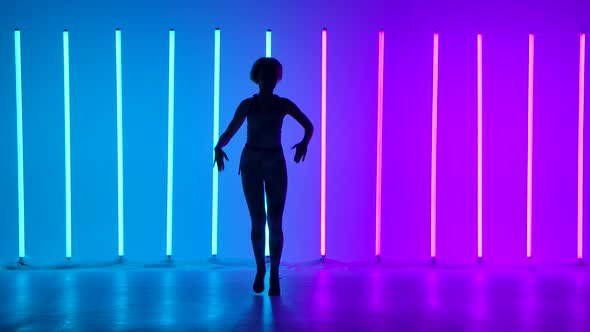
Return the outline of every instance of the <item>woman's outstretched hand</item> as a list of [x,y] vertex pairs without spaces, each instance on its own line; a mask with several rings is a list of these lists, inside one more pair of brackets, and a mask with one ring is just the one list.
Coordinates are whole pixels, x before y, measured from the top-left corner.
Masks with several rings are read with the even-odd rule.
[[291,149],[296,149],[294,160],[297,164],[298,163],[305,160],[305,158],[307,151],[307,144],[301,142],[299,143],[294,145]]
[[224,159],[228,161],[229,161],[228,157],[222,149],[216,147],[215,150],[215,158],[213,166],[215,166],[215,163],[217,163],[218,171],[220,171],[220,172],[224,170]]

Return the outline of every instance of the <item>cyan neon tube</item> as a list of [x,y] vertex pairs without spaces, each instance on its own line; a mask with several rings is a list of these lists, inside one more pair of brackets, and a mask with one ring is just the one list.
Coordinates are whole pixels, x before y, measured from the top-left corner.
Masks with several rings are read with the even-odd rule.
[[[268,211],[266,193],[265,195],[265,210],[267,217],[267,221],[265,224],[265,256],[269,256],[270,254],[269,237],[268,216]],[[271,57],[271,51],[272,33],[270,29],[268,29],[265,34],[266,38],[266,49],[265,56],[267,57]]]
[[170,28],[169,35],[169,78],[168,101],[168,159],[167,190],[167,226],[166,249],[166,256],[172,256],[172,226],[173,204],[173,161],[174,117],[174,70],[175,62],[174,64],[175,56],[175,31]]
[[72,255],[71,244],[71,160],[70,137],[70,91],[69,58],[69,34],[67,30],[64,30],[63,34],[64,78],[64,109],[65,131],[65,189],[66,197],[65,196],[66,205],[66,258],[70,259]]
[[[214,101],[213,99],[214,108],[213,112],[214,117],[213,132],[213,145],[215,145],[219,138],[219,93],[220,71],[220,30],[218,27],[215,31],[214,66]],[[212,256],[216,256],[218,249],[217,237],[218,233],[218,170],[214,166],[213,171],[212,207]],[[214,158],[214,151],[213,156]]]
[[15,47],[15,63],[16,85],[16,92],[17,144],[18,179],[18,210],[19,216],[18,223],[19,245],[19,258],[21,259],[25,257],[25,230],[24,189],[23,158],[23,131],[22,108],[22,82],[21,59],[21,35],[19,29],[15,29],[14,35]]
[[272,32],[269,28],[266,32],[265,37],[266,35],[266,49],[265,56],[267,57],[271,57],[272,41]]
[[122,128],[123,130],[122,117],[122,79],[121,56],[121,30],[116,28],[116,76],[117,98],[117,130],[118,174],[118,253],[120,257],[124,256],[124,241],[123,196],[123,135]]

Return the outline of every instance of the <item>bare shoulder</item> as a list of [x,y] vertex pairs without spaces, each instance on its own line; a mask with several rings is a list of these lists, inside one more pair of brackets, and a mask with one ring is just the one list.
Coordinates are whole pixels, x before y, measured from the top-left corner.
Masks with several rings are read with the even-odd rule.
[[289,99],[285,97],[279,97],[281,101],[282,104],[286,104],[293,105],[295,104]]
[[241,101],[238,107],[248,107],[251,103],[252,102],[254,97],[251,97],[247,98]]
[[236,111],[236,113],[241,114],[245,116],[246,115],[251,103],[253,99],[253,97],[249,97],[251,98],[247,98],[241,101]]
[[280,97],[281,105],[285,112],[287,113],[291,113],[294,111],[298,110],[298,108],[296,104],[289,99],[284,97]]

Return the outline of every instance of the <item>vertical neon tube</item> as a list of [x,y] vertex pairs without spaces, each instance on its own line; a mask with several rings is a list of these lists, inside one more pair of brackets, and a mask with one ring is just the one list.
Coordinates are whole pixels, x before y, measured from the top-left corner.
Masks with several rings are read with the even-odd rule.
[[[265,56],[267,57],[271,57],[272,35],[271,36],[272,33],[270,29],[268,29],[265,34],[266,38],[266,45]],[[265,256],[270,256],[269,234],[268,222],[266,222],[265,225]],[[266,193],[265,196],[265,212],[266,212],[268,211]],[[267,213],[266,213],[267,217],[268,221],[268,217]]]
[[584,86],[585,64],[585,33],[581,33],[580,38],[579,88],[579,110],[578,133],[578,194],[577,237],[577,256],[578,260],[583,260],[583,146],[584,138],[583,140],[584,124]]
[[64,107],[65,129],[65,171],[66,215],[66,258],[70,259],[72,254],[71,251],[71,165],[70,134],[70,100],[69,49],[69,35],[67,30],[64,30],[63,35],[64,77]]
[[122,109],[122,80],[121,57],[121,30],[117,28],[116,31],[116,76],[117,98],[117,141],[118,163],[118,253],[120,257],[124,256],[124,230],[123,207],[123,157]]
[[266,45],[265,43],[266,49],[265,56],[267,57],[271,57],[272,39],[272,32],[269,28],[266,32],[265,37],[266,35]]
[[432,120],[431,167],[431,244],[431,258],[436,258],[436,173],[437,151],[437,119],[438,97],[438,59],[439,37],[438,33],[434,33],[433,40],[433,74],[432,97]]
[[532,253],[532,173],[533,151],[533,82],[534,60],[534,36],[531,32],[529,35],[529,55],[528,78],[528,104],[527,147],[528,145],[527,152],[527,258],[531,259]]
[[477,226],[478,257],[481,261],[483,255],[482,244],[482,111],[483,113],[482,106],[482,35],[480,32],[477,37],[477,56],[478,78],[477,77],[478,99],[477,103],[478,111],[478,153],[477,157],[478,161],[478,171],[477,175],[478,185],[478,195]]
[[377,162],[376,168],[376,230],[375,255],[379,258],[381,254],[381,216],[382,194],[382,138],[383,116],[383,83],[384,61],[384,30],[380,29],[378,36],[378,78],[377,123],[377,154],[376,158]]
[[[214,111],[213,138],[213,145],[215,145],[219,138],[219,93],[220,71],[220,29],[216,27],[215,32],[214,65]],[[217,243],[218,225],[218,171],[215,166],[213,169],[213,182],[212,213],[212,256],[216,256],[218,247]],[[214,151],[213,156],[214,158]]]
[[326,101],[327,93],[327,30],[325,27],[322,31],[321,67],[321,107],[322,119],[321,128],[322,126],[321,135],[321,231],[320,235],[321,245],[320,251],[323,258],[326,254],[326,132],[327,110],[327,99]]
[[25,219],[24,200],[24,186],[23,163],[23,131],[22,108],[22,87],[21,54],[21,45],[20,30],[16,28],[14,33],[15,51],[15,63],[16,85],[17,137],[17,151],[18,173],[18,210],[19,216],[18,223],[19,245],[19,258],[23,259],[25,255],[25,232],[24,223]]
[[170,257],[172,254],[172,229],[173,199],[173,150],[174,128],[174,89],[175,45],[175,33],[174,29],[170,29],[169,34],[169,77],[168,100],[168,159],[167,190],[167,226],[166,249],[166,255]]

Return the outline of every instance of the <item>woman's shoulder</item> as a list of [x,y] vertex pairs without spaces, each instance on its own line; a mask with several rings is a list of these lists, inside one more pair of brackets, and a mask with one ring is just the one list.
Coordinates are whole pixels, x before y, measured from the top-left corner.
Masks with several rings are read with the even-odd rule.
[[288,114],[291,107],[292,104],[293,106],[293,102],[288,99],[288,98],[275,95],[275,97],[279,106],[279,108],[283,114]]
[[276,95],[275,96],[276,99],[282,107],[288,107],[294,104],[291,100],[285,97],[280,96]]
[[276,95],[274,95],[276,99],[282,103],[286,103],[291,101],[288,98],[280,96],[275,94]]
[[237,109],[237,114],[239,114],[242,116],[247,116],[247,115],[252,104],[253,98],[255,97],[249,97],[251,98],[247,98],[241,101]]
[[289,99],[285,97],[281,97],[277,96],[280,102],[281,108],[285,113],[289,114],[293,109],[297,109],[297,107],[295,103]]
[[253,96],[242,100],[240,103],[239,107],[242,107],[249,108],[251,104],[252,104],[255,99],[256,95],[253,95]]

